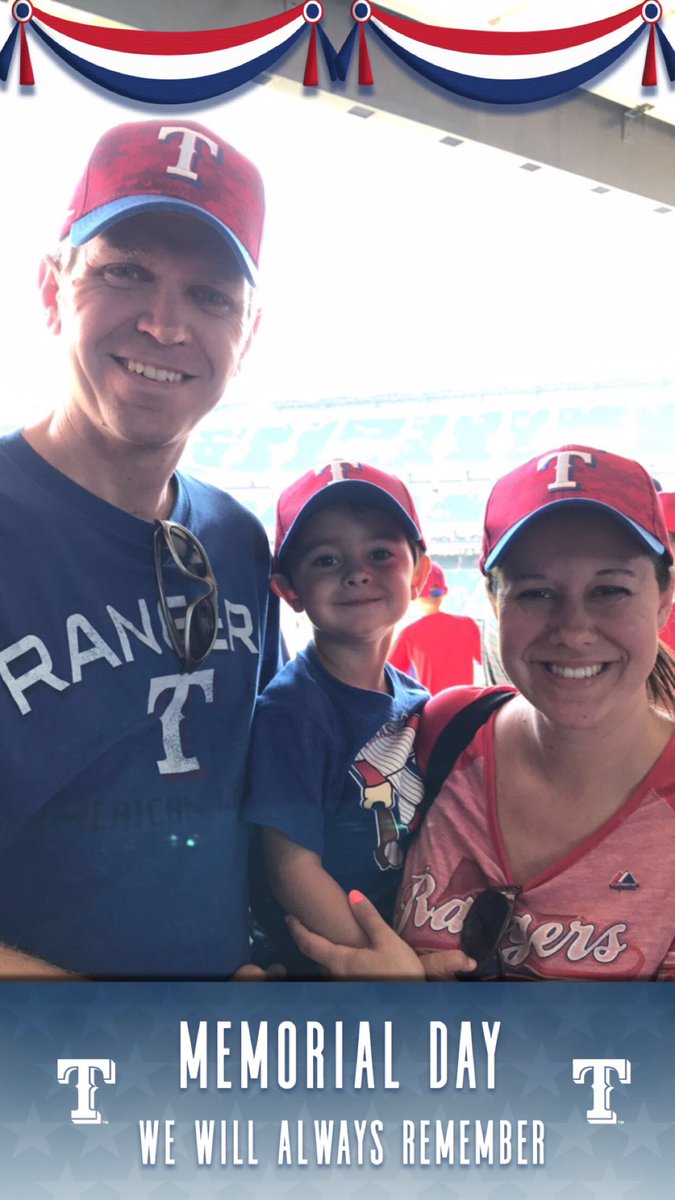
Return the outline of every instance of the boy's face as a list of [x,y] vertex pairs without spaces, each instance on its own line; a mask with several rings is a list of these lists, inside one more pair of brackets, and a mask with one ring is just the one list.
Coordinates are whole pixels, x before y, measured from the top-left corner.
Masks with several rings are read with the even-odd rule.
[[391,632],[423,585],[428,569],[428,558],[423,554],[416,563],[410,544],[394,515],[376,507],[336,504],[309,517],[294,540],[288,563],[290,578],[282,574],[273,575],[273,587],[298,612],[306,612],[316,632],[338,641],[350,642],[375,639]]

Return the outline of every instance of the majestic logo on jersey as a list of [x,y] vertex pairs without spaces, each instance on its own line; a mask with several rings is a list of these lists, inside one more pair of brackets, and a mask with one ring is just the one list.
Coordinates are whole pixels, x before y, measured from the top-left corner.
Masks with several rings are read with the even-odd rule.
[[630,871],[624,871],[616,874],[609,883],[609,888],[613,890],[622,891],[634,891],[638,889],[640,885]]

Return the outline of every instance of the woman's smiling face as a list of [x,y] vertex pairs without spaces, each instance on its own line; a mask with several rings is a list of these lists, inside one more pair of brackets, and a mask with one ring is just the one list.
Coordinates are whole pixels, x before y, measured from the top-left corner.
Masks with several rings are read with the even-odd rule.
[[614,519],[599,512],[572,508],[540,516],[517,536],[497,572],[494,600],[499,619],[501,652],[504,665],[515,686],[550,721],[568,729],[597,729],[647,705],[646,682],[656,659],[659,631],[670,611],[672,588],[661,590],[653,561],[630,532]]

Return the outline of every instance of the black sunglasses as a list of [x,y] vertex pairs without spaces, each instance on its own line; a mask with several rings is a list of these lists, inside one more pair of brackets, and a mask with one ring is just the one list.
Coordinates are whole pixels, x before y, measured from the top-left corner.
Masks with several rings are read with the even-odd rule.
[[[162,612],[172,646],[187,672],[191,672],[207,658],[216,640],[218,629],[218,605],[217,584],[206,552],[202,544],[192,532],[177,522],[156,519],[154,538],[154,559]],[[186,609],[184,621],[179,627],[169,607],[164,579],[165,548],[169,552],[175,564],[184,576],[206,586],[208,590],[189,603]]]
[[457,975],[464,981],[504,980],[505,975],[500,943],[512,924],[517,898],[523,888],[516,886],[503,888],[493,887],[486,889],[475,897],[466,915],[461,933],[460,945],[465,954],[474,959],[477,965],[473,972]]

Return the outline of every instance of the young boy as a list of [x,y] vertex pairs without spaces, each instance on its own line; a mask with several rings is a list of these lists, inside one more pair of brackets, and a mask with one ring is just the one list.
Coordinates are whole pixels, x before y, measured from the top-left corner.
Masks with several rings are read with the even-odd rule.
[[349,908],[346,893],[356,888],[369,897],[387,920],[391,917],[409,826],[422,795],[422,783],[412,753],[418,715],[428,695],[426,689],[386,663],[394,628],[424,584],[429,567],[418,516],[408,491],[397,478],[367,465],[333,462],[318,472],[310,471],[283,492],[278,502],[275,553],[271,588],[297,612],[306,612],[314,630],[312,642],[272,680],[258,702],[253,733],[246,817],[260,827],[269,888],[259,862],[252,889],[259,957],[282,959],[291,977],[312,977],[318,969],[300,954],[286,931],[284,913],[292,913],[312,929],[341,944],[362,945],[363,935]]

